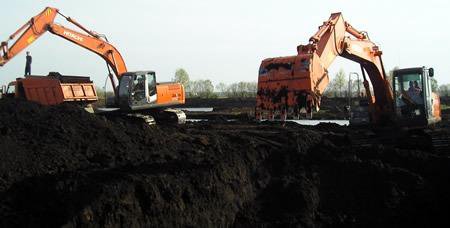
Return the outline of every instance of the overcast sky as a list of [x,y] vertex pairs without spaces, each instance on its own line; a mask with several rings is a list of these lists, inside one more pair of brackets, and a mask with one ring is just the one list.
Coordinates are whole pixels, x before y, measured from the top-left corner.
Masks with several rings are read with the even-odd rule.
[[[88,28],[107,35],[111,43],[117,47],[124,57],[129,71],[148,70],[156,70],[159,81],[167,81],[172,78],[176,69],[181,67],[187,70],[192,79],[210,79],[215,82],[257,81],[257,74],[260,62],[265,58],[292,55],[296,54],[297,45],[306,44],[310,36],[316,32],[318,27],[334,12],[342,12],[345,20],[352,24],[355,28],[368,32],[370,37],[382,50],[384,63],[387,71],[395,66],[404,67],[429,66],[435,68],[436,78],[440,84],[450,82],[450,32],[448,28],[450,3],[444,0],[398,1],[379,0],[375,1],[348,0],[344,1],[254,0],[183,0],[129,0],[125,1],[99,0],[56,1],[34,0],[7,1],[3,0],[0,27],[0,40],[4,40],[28,20],[48,6],[59,8],[62,13],[75,19]],[[69,75],[84,75],[91,76],[99,87],[104,84],[107,73],[104,61],[96,55],[49,33],[43,36],[28,48],[33,57],[32,73],[45,75],[50,71],[57,71]],[[4,84],[24,74],[25,53],[21,53],[0,70],[0,84]],[[340,57],[329,69],[332,76],[342,67],[347,73],[354,71],[359,72],[359,65]],[[60,19],[61,24],[67,25],[66,21]]]

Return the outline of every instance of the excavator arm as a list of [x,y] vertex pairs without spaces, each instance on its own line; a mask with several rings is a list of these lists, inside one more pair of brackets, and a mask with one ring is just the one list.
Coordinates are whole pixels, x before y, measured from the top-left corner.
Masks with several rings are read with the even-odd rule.
[[[273,113],[280,109],[282,115],[292,111],[297,112],[301,109],[306,109],[306,113],[311,113],[313,108],[319,109],[320,99],[329,83],[328,69],[338,55],[356,62],[360,64],[363,74],[366,94],[369,99],[371,115],[375,122],[385,114],[392,113],[393,95],[385,73],[379,48],[369,39],[367,33],[358,31],[345,21],[341,13],[334,13],[330,17],[309,40],[309,44],[297,46],[297,56],[273,58],[266,59],[261,63],[258,85],[257,110],[270,110],[269,118],[273,117]],[[368,78],[372,85],[374,93],[373,99]],[[368,80],[365,76],[367,71]]]
[[[82,47],[98,55],[104,59],[108,66],[108,71],[110,67],[118,79],[119,79],[123,73],[127,72],[127,70],[125,62],[118,50],[106,40],[106,38],[94,32],[88,30],[71,18],[63,15],[55,8],[47,7],[39,14],[31,19],[24,25],[11,35],[7,41],[1,43],[1,47],[0,66],[4,66],[5,64],[30,45],[42,35],[48,31],[49,32]],[[54,22],[57,15],[60,15],[73,24],[85,32],[86,34],[81,33],[65,27]],[[112,74],[109,74],[113,87],[116,88],[116,84]],[[8,43],[16,38],[18,36],[20,37],[9,47]]]
[[[47,26],[53,22],[57,14],[57,9],[47,7],[46,9],[31,19],[24,25],[11,35],[10,35],[8,40],[1,43],[0,48],[1,46],[0,66],[3,66],[10,60],[31,44],[43,34],[47,31]],[[19,34],[20,36],[10,48],[9,46],[9,42],[15,39]]]
[[[347,59],[351,60],[360,64],[364,79],[364,85],[370,105],[374,114],[373,118],[379,118],[379,115],[392,112],[393,96],[389,82],[386,77],[381,55],[383,54],[379,49],[368,37],[367,33],[361,32],[354,28],[347,22],[344,19],[341,13],[333,13],[330,17],[319,29],[317,33],[310,38],[310,43],[305,50],[308,52],[316,52],[320,60],[314,63],[319,64],[326,72],[329,67],[337,56],[341,56]],[[366,71],[373,88],[374,96],[372,96],[368,80],[365,75]],[[301,45],[298,50],[300,55],[304,49]],[[352,36],[346,36],[348,32]],[[314,72],[310,76],[315,77]],[[317,91],[321,93],[324,91]]]

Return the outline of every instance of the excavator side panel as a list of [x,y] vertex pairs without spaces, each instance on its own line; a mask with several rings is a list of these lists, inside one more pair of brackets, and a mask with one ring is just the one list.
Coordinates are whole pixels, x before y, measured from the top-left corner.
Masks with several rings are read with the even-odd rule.
[[441,120],[441,109],[440,98],[438,94],[434,93],[432,93],[432,119],[436,120],[436,122],[442,121]]
[[185,93],[183,85],[179,83],[160,83],[156,85],[157,93],[157,99],[156,104],[159,105],[167,105],[167,106],[180,104],[184,104],[185,102]]

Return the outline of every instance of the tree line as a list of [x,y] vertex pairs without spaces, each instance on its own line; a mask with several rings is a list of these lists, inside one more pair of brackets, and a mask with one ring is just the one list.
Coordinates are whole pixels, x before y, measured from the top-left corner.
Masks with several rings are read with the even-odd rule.
[[[184,85],[187,97],[209,98],[228,97],[232,98],[241,97],[256,97],[257,89],[257,82],[246,82],[244,81],[228,84],[221,82],[215,85],[211,80],[207,79],[191,80],[189,74],[182,67],[176,70],[173,81],[178,82]],[[365,89],[363,85],[363,80],[361,76],[352,75],[349,82],[349,75],[341,68],[335,75],[325,90],[323,95],[327,97],[346,97],[350,96],[355,97],[362,93],[365,94]],[[439,85],[435,78],[431,78],[431,83],[432,91],[439,93],[440,96],[450,96],[450,84],[445,84]],[[107,93],[101,88],[97,88],[99,98],[102,102],[106,102],[106,97],[114,97],[113,93],[109,91]],[[399,67],[394,67],[388,74],[388,79],[392,86],[393,71]]]
[[246,82],[242,81],[236,83],[228,84],[221,82],[214,86],[213,82],[211,80],[207,79],[191,80],[186,70],[180,68],[176,70],[174,78],[171,80],[181,83],[185,88],[186,96],[189,97],[210,98],[227,97],[256,97],[257,87],[257,82]]

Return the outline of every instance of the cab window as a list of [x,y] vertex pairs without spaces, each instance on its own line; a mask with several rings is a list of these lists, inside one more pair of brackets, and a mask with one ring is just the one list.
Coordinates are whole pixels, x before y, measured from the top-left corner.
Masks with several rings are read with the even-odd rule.
[[153,73],[148,73],[146,76],[147,80],[147,84],[149,93],[149,96],[151,96],[155,94],[156,92],[156,83],[155,74]]
[[397,75],[394,79],[394,92],[396,107],[399,115],[411,117],[423,114],[424,98],[423,78],[422,74],[418,73],[410,73],[408,74],[403,74]]
[[10,84],[5,92],[7,93],[5,94],[14,94],[15,92],[15,85],[14,84]]
[[406,74],[397,76],[395,81],[396,85],[396,95],[398,96],[402,95],[407,96],[413,100],[415,104],[423,104],[423,90],[422,75],[420,74],[414,73],[416,74]]

